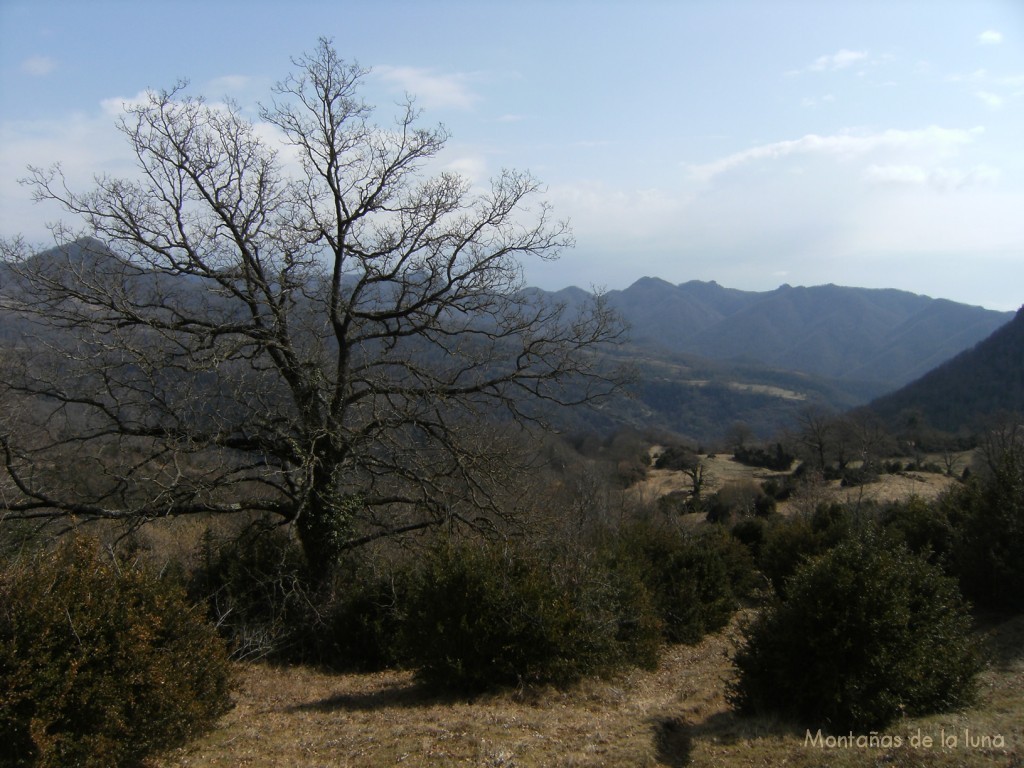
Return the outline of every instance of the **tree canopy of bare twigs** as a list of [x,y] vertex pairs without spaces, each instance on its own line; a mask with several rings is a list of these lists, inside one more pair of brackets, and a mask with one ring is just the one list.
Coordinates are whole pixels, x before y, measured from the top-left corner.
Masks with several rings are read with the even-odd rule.
[[71,190],[58,167],[30,169],[26,182],[40,201],[54,201],[83,224],[76,232],[54,227],[60,246],[41,256],[19,240],[4,241],[4,258],[13,273],[5,290],[4,312],[29,332],[7,347],[0,436],[6,473],[1,500],[7,520],[67,516],[135,521],[192,513],[262,512],[294,525],[311,564],[327,566],[341,551],[377,538],[496,513],[496,490],[516,481],[503,429],[487,424],[526,425],[542,421],[547,407],[594,402],[617,388],[596,352],[623,332],[600,298],[576,310],[544,301],[522,287],[522,263],[527,258],[552,259],[573,242],[568,225],[553,218],[532,175],[506,170],[482,192],[454,173],[428,171],[448,139],[444,127],[422,128],[412,101],[401,105],[394,125],[380,126],[359,94],[365,71],[340,59],[330,42],[324,41],[300,59],[253,123],[236,104],[212,104],[188,93],[184,83],[128,107],[119,125],[138,162],[135,178],[97,177],[90,192]]

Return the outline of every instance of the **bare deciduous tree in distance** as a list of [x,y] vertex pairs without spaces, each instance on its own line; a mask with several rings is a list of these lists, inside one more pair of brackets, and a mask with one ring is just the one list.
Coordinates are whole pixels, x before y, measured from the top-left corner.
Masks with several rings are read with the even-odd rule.
[[[6,476],[0,499],[9,520],[68,516],[136,521],[192,513],[261,511],[293,524],[312,566],[327,568],[339,552],[374,539],[495,512],[495,489],[516,481],[500,428],[481,429],[481,421],[523,425],[542,419],[543,406],[595,402],[618,386],[594,353],[622,333],[600,296],[580,309],[553,304],[522,288],[522,259],[552,259],[573,241],[568,225],[553,219],[534,177],[505,171],[482,194],[454,173],[427,176],[425,166],[446,144],[444,128],[422,129],[411,101],[403,106],[394,126],[380,127],[357,93],[366,72],[341,60],[328,40],[313,52],[299,59],[255,125],[234,105],[210,104],[186,94],[184,83],[127,108],[119,127],[132,147],[140,173],[135,179],[99,177],[89,193],[70,191],[58,167],[29,170],[35,199],[55,201],[84,222],[83,233],[56,232],[64,246],[43,259],[15,240],[3,244],[20,291],[6,310],[38,326],[37,341],[10,349],[0,431]],[[262,138],[269,129],[287,138],[280,152]],[[76,482],[58,482],[65,468],[75,468]]]

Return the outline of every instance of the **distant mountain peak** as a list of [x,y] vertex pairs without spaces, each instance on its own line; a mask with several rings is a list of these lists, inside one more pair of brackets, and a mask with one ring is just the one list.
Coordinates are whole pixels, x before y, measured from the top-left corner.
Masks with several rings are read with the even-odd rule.
[[662,278],[647,276],[639,278],[625,290],[656,288],[675,288],[676,286]]

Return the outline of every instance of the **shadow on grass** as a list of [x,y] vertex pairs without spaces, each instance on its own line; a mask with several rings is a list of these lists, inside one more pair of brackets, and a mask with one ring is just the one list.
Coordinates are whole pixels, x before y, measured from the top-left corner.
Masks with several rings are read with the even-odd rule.
[[391,708],[413,709],[450,704],[461,701],[466,701],[466,698],[434,691],[418,682],[404,682],[389,684],[377,690],[355,693],[342,693],[314,701],[292,706],[289,711],[333,712],[338,711],[372,711]]
[[761,738],[804,736],[805,731],[790,723],[769,717],[753,715],[739,715],[731,711],[719,711],[698,722],[692,723],[681,717],[661,718],[654,723],[654,745],[658,764],[672,768],[682,768],[690,764],[691,755],[695,745],[701,742],[712,742],[719,745],[732,746],[744,741],[754,741]]
[[997,669],[1005,670],[1024,658],[1024,614],[1008,618],[1003,616],[986,616],[979,619],[979,631],[981,636],[983,653],[992,660]]
[[693,739],[692,734],[692,727],[680,718],[663,718],[656,723],[654,729],[654,740],[656,752],[656,758],[660,764],[672,768],[684,768],[690,764]]

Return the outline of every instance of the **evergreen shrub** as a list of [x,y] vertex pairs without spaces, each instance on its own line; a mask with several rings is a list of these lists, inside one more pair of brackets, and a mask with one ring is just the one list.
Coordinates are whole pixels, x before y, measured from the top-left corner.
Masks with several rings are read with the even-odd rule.
[[509,686],[570,683],[588,675],[604,673],[625,665],[653,666],[657,659],[660,629],[643,586],[623,572],[613,573],[565,554],[523,552],[493,544],[464,544],[440,545],[427,560],[410,589],[403,629],[407,661],[416,669],[418,678],[437,689],[472,693]]
[[734,658],[739,674],[729,693],[733,706],[742,711],[767,711],[795,720],[800,727],[862,732],[886,726],[901,715],[915,716],[958,708],[971,700],[980,663],[971,637],[971,619],[954,581],[933,565],[875,534],[849,539],[833,549],[803,564],[789,581],[785,597],[772,603],[745,630],[744,643]]
[[757,582],[757,575],[752,557],[745,546],[726,532],[716,528],[701,534],[690,533],[673,526],[663,526],[648,522],[638,522],[620,529],[613,540],[612,548],[619,566],[634,568],[650,592],[667,640],[671,642],[696,643],[706,634],[724,627],[738,609],[740,602],[752,592]]
[[757,567],[780,597],[785,595],[788,580],[803,562],[832,548],[846,539],[851,532],[851,515],[845,508],[837,504],[822,504],[810,515],[797,515],[790,517],[776,517],[767,521],[756,547]]
[[310,626],[315,616],[313,593],[301,547],[279,529],[257,524],[228,539],[216,540],[208,536],[203,543],[202,563],[193,575],[190,588],[193,599],[206,602],[211,619],[229,641],[232,654],[236,659],[267,659],[284,662],[309,661],[316,640]]
[[948,515],[941,504],[915,497],[902,501],[891,502],[882,509],[879,516],[880,523],[888,534],[903,542],[910,551],[923,557],[932,562],[948,568],[956,536]]
[[372,671],[402,666],[404,661],[401,639],[409,598],[411,566],[404,562],[377,573],[352,563],[342,568],[332,581],[331,593],[321,612],[321,617],[309,630],[316,645],[315,658],[319,664],[336,670]]
[[760,447],[740,446],[734,451],[733,458],[737,461],[748,466],[760,467],[782,472],[788,472],[791,468],[796,459],[795,455],[785,450],[780,442],[776,444],[773,450]]
[[971,476],[967,482],[955,488],[942,499],[940,507],[955,530],[951,546],[951,567],[959,579],[964,594],[977,606],[990,610],[1006,613],[1024,612],[1024,430],[1018,429],[1013,434],[1014,440],[989,456],[989,466]]
[[216,631],[186,599],[181,587],[103,552],[95,541],[76,539],[62,543],[53,550],[8,559],[0,573],[0,748],[8,766],[77,766],[103,768],[138,765],[147,756],[181,744],[208,729],[231,706],[232,668],[223,642]]

